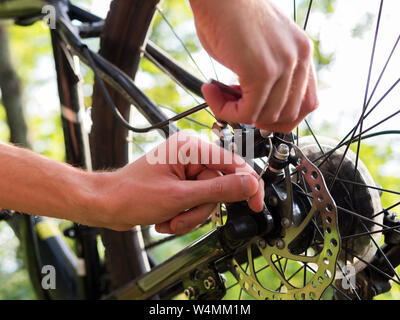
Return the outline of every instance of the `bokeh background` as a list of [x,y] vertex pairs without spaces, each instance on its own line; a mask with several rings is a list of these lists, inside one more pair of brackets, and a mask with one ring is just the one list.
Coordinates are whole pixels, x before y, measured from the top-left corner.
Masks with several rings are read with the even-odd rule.
[[[347,1],[320,0],[314,1],[307,29],[315,44],[315,61],[319,82],[320,108],[307,119],[318,134],[340,139],[354,124],[354,120],[359,117],[364,95],[379,3],[372,0],[361,1],[357,0]],[[0,25],[1,31],[9,37],[1,37],[0,47],[10,46],[12,65],[20,79],[23,90],[21,98],[28,130],[27,143],[34,151],[62,162],[65,155],[59,110],[56,79],[52,57],[49,33],[45,23],[38,22],[28,27],[15,26],[9,21],[2,21]],[[186,0],[163,0],[160,6],[168,22],[158,13],[155,19],[151,40],[204,80],[214,78],[227,83],[236,83],[235,75],[210,58],[202,49],[195,33],[192,14]],[[22,258],[19,242],[12,230],[5,222],[0,222],[0,299],[35,299]],[[136,82],[170,116],[202,101],[186,93],[147,61],[143,59]],[[363,143],[361,157],[378,183],[386,188],[397,190],[400,183],[400,169],[397,152],[400,142],[390,137]],[[398,36],[399,20],[393,13],[400,12],[400,4],[395,0],[385,2],[382,18],[380,35],[376,52],[376,62],[372,71],[371,82],[376,83],[384,63]],[[151,251],[159,262],[176,252],[210,227],[205,227],[199,231],[164,244]],[[138,158],[161,140],[157,133],[130,135],[134,157]],[[378,101],[398,77],[399,53],[393,57],[371,103]],[[398,109],[399,90],[393,90],[381,104],[380,110],[368,119],[365,128]],[[304,25],[308,1],[285,0],[276,2],[288,16],[293,17],[293,4],[297,7],[296,20],[300,27]],[[71,1],[105,18],[110,0],[76,0]],[[86,107],[90,109],[93,79],[93,73],[82,65],[83,87]],[[10,134],[6,112],[0,98],[0,141],[10,141]],[[202,112],[191,118],[211,126],[214,119],[207,113]],[[197,130],[205,128],[194,121],[180,120],[179,126]],[[400,200],[398,196],[385,194],[382,198],[384,207]],[[391,293],[380,296],[379,299],[400,299],[400,291],[396,287]],[[144,125],[144,119],[133,109],[135,125]],[[398,119],[386,122],[382,129],[398,127]],[[96,40],[88,40],[90,47],[96,51],[99,45]],[[157,238],[162,237],[149,228],[148,233]],[[307,128],[300,126],[300,133],[307,134]],[[90,131],[90,120],[87,116],[87,127]],[[65,227],[65,222],[59,222],[61,228]],[[181,41],[175,37],[174,32],[179,35]],[[187,55],[186,48],[190,51],[192,56]]]

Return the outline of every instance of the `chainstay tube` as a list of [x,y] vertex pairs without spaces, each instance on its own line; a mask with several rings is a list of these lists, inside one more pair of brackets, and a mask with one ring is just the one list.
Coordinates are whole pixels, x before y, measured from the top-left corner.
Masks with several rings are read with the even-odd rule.
[[148,299],[170,286],[174,284],[184,277],[198,266],[217,260],[228,254],[231,249],[224,246],[223,234],[223,226],[210,231],[194,242],[164,262],[158,265],[149,272],[141,276],[119,289],[109,295],[104,299],[116,299],[129,300],[127,299],[141,300]]

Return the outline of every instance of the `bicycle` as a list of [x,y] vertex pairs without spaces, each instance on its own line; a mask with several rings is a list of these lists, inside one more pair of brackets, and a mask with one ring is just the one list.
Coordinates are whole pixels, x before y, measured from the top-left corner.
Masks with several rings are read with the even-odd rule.
[[[221,145],[234,151],[238,148],[246,149],[246,137],[254,133],[254,159],[249,160],[264,180],[266,187],[265,207],[262,213],[252,213],[245,203],[222,204],[213,214],[208,224],[213,226],[211,230],[167,260],[157,265],[149,252],[154,247],[169,241],[173,236],[156,241],[144,243],[143,233],[149,229],[137,227],[132,233],[101,230],[76,224],[64,233],[77,241],[78,260],[66,245],[59,231],[53,228],[47,219],[2,210],[2,215],[17,231],[24,247],[32,282],[40,299],[148,299],[152,298],[169,299],[183,293],[190,299],[212,299],[231,298],[229,292],[236,289],[239,299],[243,296],[259,299],[370,299],[399,285],[400,278],[396,270],[400,255],[399,222],[392,210],[400,201],[382,208],[380,193],[389,193],[397,197],[400,192],[378,186],[360,158],[361,140],[399,134],[399,130],[372,131],[377,126],[397,115],[397,111],[368,128],[363,127],[364,120],[394,88],[398,80],[369,111],[368,106],[397,45],[398,37],[371,94],[367,97],[368,85],[361,115],[354,126],[339,143],[326,138],[318,138],[306,119],[309,136],[301,138],[299,129],[293,134],[267,133],[241,124],[228,124],[215,119],[214,130],[219,133]],[[201,98],[202,80],[188,72],[148,39],[147,35],[159,0],[113,1],[106,19],[102,19],[64,0],[42,0],[31,3],[25,0],[3,0],[0,4],[0,18],[14,18],[18,24],[27,25],[43,18],[42,8],[49,4],[55,9],[56,27],[51,34],[61,104],[67,163],[89,170],[121,167],[128,163],[130,157],[127,138],[128,130],[141,133],[161,129],[166,137],[180,129],[172,123],[208,107],[204,103],[169,119],[133,82],[142,54],[185,89]],[[95,73],[92,116],[93,125],[89,140],[79,116],[84,108],[81,97],[79,76],[74,60],[75,55]],[[61,277],[57,277],[57,290],[42,289],[40,269],[44,265],[54,265]],[[128,122],[130,105],[134,105],[151,125],[145,128],[134,127]],[[100,53],[93,53],[82,40],[90,37],[101,37]],[[369,83],[383,1],[381,0],[368,79]],[[99,233],[106,249],[105,264],[99,256],[97,238]],[[312,0],[307,5],[304,28],[308,23],[313,4]],[[355,153],[349,149],[353,144],[357,147]],[[81,22],[74,25],[73,20]]]

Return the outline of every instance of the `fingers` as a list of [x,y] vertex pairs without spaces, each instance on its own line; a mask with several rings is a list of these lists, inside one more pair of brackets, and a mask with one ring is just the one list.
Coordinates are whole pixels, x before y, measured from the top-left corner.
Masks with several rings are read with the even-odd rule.
[[[231,122],[251,124],[255,122],[261,109],[261,105],[268,95],[269,91],[267,86],[260,87],[260,83],[251,84],[252,87],[256,86],[256,88],[247,88],[243,87],[243,97],[239,99],[234,99],[229,95],[224,93],[223,91],[213,84],[205,84],[202,88],[202,92],[206,100],[216,117],[216,118]],[[248,91],[253,92],[252,94],[248,94]]]
[[205,167],[209,169],[222,172],[226,174],[241,172],[254,175],[256,177],[257,175],[253,169],[248,165],[242,157],[216,145],[216,144],[205,141],[195,136],[187,134],[183,131],[173,136],[168,140],[171,144],[173,139],[177,139],[179,157],[178,162],[186,166],[185,174],[187,178],[195,178]]
[[185,205],[189,208],[212,202],[214,203],[221,202],[236,202],[245,200],[249,200],[249,206],[254,211],[261,211],[263,206],[264,192],[264,188],[253,175],[245,174],[231,174],[207,180],[199,181],[186,181],[182,182],[185,187]]
[[258,183],[258,189],[255,195],[251,197],[248,201],[248,205],[252,210],[256,212],[260,212],[263,210],[265,193],[264,182],[261,178],[260,181]]
[[157,232],[161,233],[180,234],[185,234],[197,228],[207,220],[211,214],[213,210],[215,210],[217,204],[206,204],[186,211],[176,216],[169,221],[159,224],[155,226]]
[[[264,183],[261,179],[259,183],[253,176],[247,175],[238,175],[220,176],[218,172],[208,170],[204,170],[201,174],[200,178],[205,180],[195,182],[189,192],[191,195],[190,201],[185,205],[191,206],[196,203],[213,202],[201,204],[176,216],[170,220],[156,225],[156,231],[161,233],[180,234],[185,234],[195,229],[206,221],[212,212],[220,202],[233,202],[247,200],[249,207],[254,211],[258,212],[263,209],[264,201]],[[237,187],[237,179],[240,179],[246,185]],[[252,194],[249,199],[249,194]]]
[[[261,129],[265,129],[270,131],[275,132],[289,133],[303,121],[306,116],[317,108],[319,104],[317,94],[317,85],[315,73],[314,69],[312,65],[310,65],[307,73],[308,81],[303,81],[307,86],[304,94],[299,90],[292,96],[288,103],[289,107],[288,108],[293,111],[287,112],[289,118],[287,118],[282,122],[278,122],[274,124],[266,125],[262,123],[256,123],[256,126]],[[305,75],[303,71],[303,75],[298,75],[300,84],[302,82],[301,77]],[[296,108],[298,108],[298,112],[297,116],[294,116],[295,112]],[[299,108],[296,104],[300,104]],[[298,97],[302,96],[302,98]]]

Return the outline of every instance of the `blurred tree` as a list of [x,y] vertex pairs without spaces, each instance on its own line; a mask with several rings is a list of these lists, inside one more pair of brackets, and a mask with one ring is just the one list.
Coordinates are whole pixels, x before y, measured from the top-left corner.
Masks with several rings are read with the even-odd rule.
[[25,118],[25,113],[23,105],[23,101],[21,81],[16,72],[13,61],[11,59],[8,32],[8,26],[4,23],[0,23],[0,79],[1,101],[6,111],[7,121],[10,131],[10,142],[20,145],[27,148],[31,146],[28,136],[28,130]]
[[[9,141],[26,148],[30,148],[31,146],[29,139],[28,129],[25,118],[21,81],[17,74],[12,60],[9,39],[8,26],[4,23],[0,23],[0,79],[1,103],[4,107],[9,129]],[[6,257],[6,261],[13,261],[16,265],[14,269],[8,270],[4,270],[0,267],[0,280],[4,285],[0,294],[0,298],[7,299],[26,299],[34,297],[29,281],[28,274],[22,258],[22,251],[18,244],[18,240],[14,237],[7,242],[7,247],[1,248],[0,252],[3,258]],[[0,227],[0,232],[7,228],[6,224]]]

